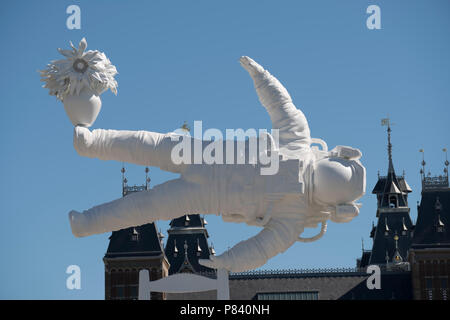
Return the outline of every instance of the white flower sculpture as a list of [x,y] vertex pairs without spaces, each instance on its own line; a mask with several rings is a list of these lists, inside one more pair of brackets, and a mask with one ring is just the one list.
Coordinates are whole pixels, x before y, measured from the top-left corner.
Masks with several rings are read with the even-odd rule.
[[114,77],[117,73],[116,68],[105,55],[105,54],[96,50],[90,50],[85,52],[87,45],[86,39],[84,37],[80,42],[77,50],[71,42],[70,43],[72,50],[64,50],[59,48],[58,50],[66,59],[52,61],[47,65],[47,69],[40,71],[42,77],[41,81],[45,82],[44,88],[49,88],[49,95],[54,95],[62,102],[67,95],[79,95],[82,89],[86,87],[90,89],[98,96],[109,88],[116,95],[117,93],[117,83]]

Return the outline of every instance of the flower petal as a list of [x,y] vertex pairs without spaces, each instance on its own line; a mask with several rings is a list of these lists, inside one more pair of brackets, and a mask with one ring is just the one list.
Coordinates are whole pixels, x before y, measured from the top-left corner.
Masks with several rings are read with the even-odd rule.
[[64,50],[60,48],[57,49],[59,53],[68,58],[73,57],[74,53],[73,55],[73,51],[69,50]]
[[85,52],[84,51],[87,47],[87,42],[85,38],[83,37],[79,44],[78,52],[78,56],[83,56],[81,55]]
[[100,76],[99,73],[95,72],[96,73],[92,73],[91,76],[95,79],[101,82],[102,81]]
[[75,47],[71,41],[69,41],[70,45],[74,51],[75,52],[77,52],[77,48]]

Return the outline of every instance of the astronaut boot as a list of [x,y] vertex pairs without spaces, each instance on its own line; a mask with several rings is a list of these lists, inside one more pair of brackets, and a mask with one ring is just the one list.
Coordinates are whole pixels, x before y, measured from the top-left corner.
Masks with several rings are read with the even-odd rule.
[[75,237],[83,237],[88,235],[90,235],[85,232],[82,231],[87,229],[85,228],[86,224],[86,218],[85,214],[73,210],[69,212],[69,219],[72,232]]

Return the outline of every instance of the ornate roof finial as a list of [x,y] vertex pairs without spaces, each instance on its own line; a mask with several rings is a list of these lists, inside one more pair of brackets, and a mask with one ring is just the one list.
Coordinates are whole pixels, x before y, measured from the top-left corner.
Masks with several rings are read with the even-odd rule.
[[424,159],[424,149],[420,149],[419,152],[422,153],[422,163],[421,161],[422,169],[420,171],[421,177],[422,175],[422,179],[425,178],[425,167],[426,163]]
[[149,169],[147,166],[145,169],[146,176],[145,183],[145,187],[147,191],[149,188],[149,184],[151,180],[148,176]]
[[402,227],[403,231],[407,231],[408,230],[405,223],[405,217],[403,217],[402,220]]
[[186,132],[190,132],[190,129],[186,121],[184,121],[183,125],[181,127],[182,130]]
[[174,241],[174,256],[176,256],[178,252],[178,249],[176,243],[176,238]]
[[211,243],[210,250],[211,255],[215,255],[216,254],[213,243]]
[[188,247],[187,240],[185,240],[184,243],[184,261],[183,263],[178,271],[179,272],[190,272],[194,271],[194,270],[189,260],[188,253]]
[[444,225],[444,224],[441,219],[440,214],[438,214],[438,224],[437,222],[438,226],[439,227],[443,227]]
[[202,251],[201,247],[200,246],[199,240],[197,237],[197,256],[200,256]]
[[121,174],[122,172],[122,193],[124,197],[126,194],[127,179],[125,177],[125,173],[126,171],[124,167],[124,163],[122,163]]
[[394,238],[395,242],[395,251],[393,256],[393,260],[396,264],[397,263],[403,262],[403,259],[399,251],[398,246],[398,242],[399,238],[396,231]]
[[447,152],[447,148],[443,148],[443,151],[445,154],[446,161],[444,162],[445,166],[444,170],[444,174],[447,178],[448,180],[448,169],[450,162],[449,164]]

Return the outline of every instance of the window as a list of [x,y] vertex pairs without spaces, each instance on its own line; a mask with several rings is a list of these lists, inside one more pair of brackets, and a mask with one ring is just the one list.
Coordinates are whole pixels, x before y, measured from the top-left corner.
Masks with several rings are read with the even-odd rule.
[[111,298],[118,300],[124,300],[125,298],[125,286],[123,285],[117,285],[112,288],[113,290],[113,297]]
[[442,277],[440,278],[441,286],[442,289],[447,289],[448,287],[448,283],[447,285],[448,278],[444,276],[445,277]]
[[442,300],[448,300],[448,277],[446,276],[442,276],[444,277],[440,277],[440,289]]
[[130,299],[133,300],[138,300],[138,285],[131,285],[129,286],[130,292]]
[[258,293],[256,296],[256,300],[318,300],[318,296],[319,292],[317,291],[313,291],[309,292],[306,291],[302,292],[286,292],[264,293]]
[[428,300],[433,300],[433,281],[432,277],[425,277],[425,283],[426,287],[425,291],[426,297]]
[[426,277],[426,288],[428,289],[432,289],[433,285],[432,284],[432,278],[430,277]]
[[139,234],[137,230],[135,229],[137,228],[133,228],[131,236],[131,240],[133,241],[137,241],[135,242],[139,241]]

